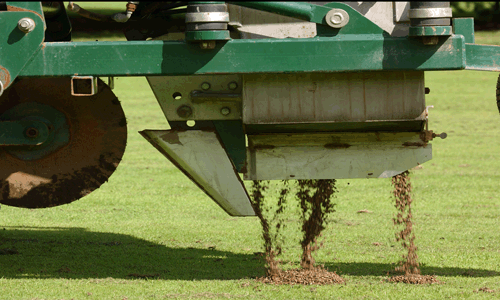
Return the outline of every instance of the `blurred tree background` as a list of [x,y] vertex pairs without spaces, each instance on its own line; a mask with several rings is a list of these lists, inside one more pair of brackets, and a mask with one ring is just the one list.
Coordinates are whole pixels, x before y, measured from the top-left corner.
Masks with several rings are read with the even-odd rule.
[[475,20],[475,30],[495,30],[500,29],[500,1],[495,2],[451,2],[451,5],[453,13],[453,17],[457,18],[462,17],[473,17]]

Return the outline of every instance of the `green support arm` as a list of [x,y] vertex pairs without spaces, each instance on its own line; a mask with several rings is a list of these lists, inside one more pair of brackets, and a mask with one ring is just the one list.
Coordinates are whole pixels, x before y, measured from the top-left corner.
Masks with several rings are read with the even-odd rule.
[[[343,3],[332,2],[323,6],[302,2],[245,2],[229,2],[229,3],[240,6],[264,11],[281,15],[292,17],[322,25],[322,29],[331,34],[381,34],[385,33],[382,29],[348,5]],[[339,29],[328,26],[325,17],[332,9],[341,9],[347,12],[349,16],[349,22],[343,27]]]
[[466,65],[465,69],[470,70],[487,71],[491,71],[500,72],[500,46],[487,45],[465,44],[466,52]]

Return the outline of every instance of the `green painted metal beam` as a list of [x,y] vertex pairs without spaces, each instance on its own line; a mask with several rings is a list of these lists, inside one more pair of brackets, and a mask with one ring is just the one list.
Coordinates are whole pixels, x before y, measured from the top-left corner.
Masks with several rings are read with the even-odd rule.
[[382,35],[353,35],[332,38],[286,39],[235,40],[218,44],[214,50],[201,50],[199,46],[183,42],[171,41],[88,42],[56,43],[45,43],[43,48],[34,55],[32,59],[18,76],[62,76],[83,75],[106,76],[182,75],[207,74],[256,73],[309,72],[339,72],[393,70],[450,70],[465,68],[464,43],[462,35],[452,36],[436,45],[424,45],[417,39],[383,37]]
[[488,45],[465,44],[466,50],[466,68],[464,68],[468,70],[491,71],[500,72],[500,46]]

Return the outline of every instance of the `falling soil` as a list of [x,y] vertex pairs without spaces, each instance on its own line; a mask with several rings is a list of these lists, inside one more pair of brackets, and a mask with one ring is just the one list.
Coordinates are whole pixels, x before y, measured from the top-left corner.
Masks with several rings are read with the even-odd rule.
[[403,259],[398,264],[395,270],[396,271],[404,274],[402,275],[394,276],[389,279],[390,282],[399,282],[415,284],[437,283],[438,282],[435,276],[425,275],[420,275],[420,272],[417,253],[416,252],[417,248],[414,243],[415,237],[412,226],[413,224],[411,207],[412,201],[411,194],[412,188],[409,177],[409,171],[406,171],[398,175],[392,177],[392,183],[394,186],[393,194],[395,198],[395,206],[399,212],[393,220],[395,227],[403,227],[401,231],[396,233],[396,241],[400,241],[403,248],[408,251],[406,255],[403,255]]
[[257,279],[259,281],[265,283],[277,285],[287,284],[290,285],[300,284],[305,285],[315,285],[338,284],[345,283],[345,280],[334,272],[331,272],[325,269],[321,266],[318,266],[311,269],[301,269],[281,270],[273,276],[262,277]]
[[272,277],[278,275],[280,270],[276,258],[276,250],[273,246],[273,240],[271,237],[269,221],[264,215],[265,210],[264,205],[264,197],[263,193],[268,189],[268,185],[269,181],[262,181],[254,180],[252,188],[252,200],[251,202],[254,210],[261,223],[262,227],[262,235],[264,242],[265,255],[266,263],[266,276]]
[[[328,214],[334,212],[334,205],[331,201],[332,196],[336,191],[335,180],[298,180],[299,188],[296,195],[298,199],[302,213],[302,225],[303,237],[301,244],[303,251],[300,269],[282,270],[276,257],[281,254],[283,241],[279,237],[285,223],[282,214],[287,203],[286,198],[290,191],[288,181],[283,180],[277,207],[274,213],[273,218],[269,220],[266,216],[270,213],[264,206],[264,193],[268,188],[269,181],[253,181],[252,192],[252,205],[262,225],[262,234],[264,242],[266,265],[266,275],[255,280],[265,283],[280,285],[281,284],[301,284],[308,285],[315,284],[319,285],[341,283],[345,283],[345,280],[335,273],[327,270],[322,266],[315,266],[312,252],[323,246],[316,243],[317,239],[326,225]],[[275,235],[271,233],[271,224],[276,223]]]
[[284,219],[283,214],[286,204],[286,198],[289,192],[288,181],[286,180],[282,180],[282,186],[278,200],[278,204],[272,220],[273,223],[276,223],[276,229],[274,234],[273,239],[275,246],[276,251],[276,255],[280,255],[282,252],[282,246],[284,242],[284,237],[280,235],[285,226],[285,217]]
[[302,213],[302,226],[303,238],[301,241],[302,251],[301,266],[303,269],[314,270],[314,265],[315,261],[311,253],[319,248],[323,245],[317,243],[317,239],[325,228],[329,214],[335,212],[334,205],[331,200],[334,193],[337,191],[335,186],[336,180],[332,179],[330,180],[298,180],[299,189],[296,195],[300,202],[300,206]]

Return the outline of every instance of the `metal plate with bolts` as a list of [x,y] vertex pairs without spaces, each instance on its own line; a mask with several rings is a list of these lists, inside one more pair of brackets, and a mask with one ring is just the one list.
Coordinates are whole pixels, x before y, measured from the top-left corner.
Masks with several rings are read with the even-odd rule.
[[207,120],[237,120],[242,118],[242,103],[241,99],[242,87],[242,80],[240,75],[204,75],[202,76],[175,76],[147,77],[149,83],[168,121]]

